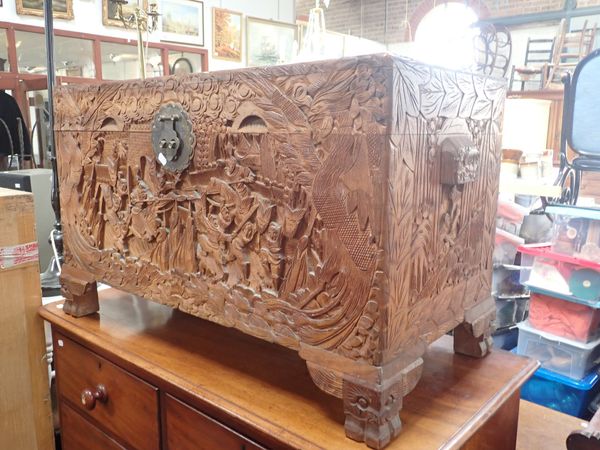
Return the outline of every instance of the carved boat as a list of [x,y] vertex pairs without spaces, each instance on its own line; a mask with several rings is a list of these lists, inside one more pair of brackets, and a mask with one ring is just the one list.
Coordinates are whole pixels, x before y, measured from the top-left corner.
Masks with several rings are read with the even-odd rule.
[[93,85],[59,87],[56,98],[58,163],[65,252],[62,276],[65,311],[78,317],[98,311],[95,282],[99,281],[266,340],[298,350],[318,387],[344,400],[346,435],[377,449],[383,447],[400,432],[402,399],[417,383],[426,346],[454,328],[456,351],[474,356],[484,356],[490,348],[490,324],[495,312],[490,296],[493,242],[500,156],[500,124],[505,94],[505,81],[427,66],[408,59],[381,54],[330,61]]

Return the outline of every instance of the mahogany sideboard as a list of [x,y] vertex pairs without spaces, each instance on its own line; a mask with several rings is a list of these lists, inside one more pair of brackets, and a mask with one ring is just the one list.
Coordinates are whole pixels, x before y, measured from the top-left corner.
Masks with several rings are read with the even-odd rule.
[[[296,352],[217,325],[114,289],[99,291],[101,308],[99,313],[77,319],[64,313],[61,302],[42,307],[39,314],[52,324],[63,446],[63,450],[132,449],[138,450],[233,449],[366,449],[365,445],[349,439],[344,434],[341,400],[325,394],[312,383],[306,366]],[[424,358],[423,381],[406,397],[403,412],[403,433],[389,445],[391,449],[515,449],[520,387],[538,366],[536,362],[499,350],[480,360],[452,353],[452,338],[446,336],[432,344]]]

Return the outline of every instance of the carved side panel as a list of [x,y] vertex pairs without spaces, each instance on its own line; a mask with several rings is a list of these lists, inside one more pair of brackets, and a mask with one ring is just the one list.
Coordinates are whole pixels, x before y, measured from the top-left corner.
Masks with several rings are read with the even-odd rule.
[[500,158],[500,127],[505,89],[504,81],[448,71],[396,60],[393,92],[397,94],[390,134],[389,188],[386,195],[390,213],[385,245],[387,260],[386,295],[386,335],[383,340],[384,362],[393,358],[401,351],[408,349],[420,355],[426,345],[453,328],[463,320],[465,311],[489,296],[491,289],[491,265]]
[[[321,65],[309,65],[110,84],[98,86],[61,88],[57,97],[59,168],[67,264],[89,271],[99,280],[184,311],[293,348],[301,343],[335,351],[353,360],[376,361],[381,327],[380,298],[383,216],[381,201],[385,170],[386,124],[384,111],[389,108],[387,81],[391,78],[390,58],[365,57]],[[181,105],[189,117],[196,140],[188,168],[179,172],[163,166],[152,149],[151,128],[158,109],[165,104]]]

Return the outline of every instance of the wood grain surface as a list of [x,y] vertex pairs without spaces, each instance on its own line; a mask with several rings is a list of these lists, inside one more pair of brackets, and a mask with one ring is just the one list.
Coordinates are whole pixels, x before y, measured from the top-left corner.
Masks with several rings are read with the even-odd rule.
[[[38,306],[42,305],[38,260],[6,268],[0,264],[0,389],[0,448],[14,450],[54,450],[54,440],[48,378],[48,366],[46,358],[46,346],[43,323],[37,313]],[[0,188],[0,249],[35,242],[36,238],[33,196],[29,193]]]
[[566,440],[571,432],[584,430],[587,426],[587,421],[523,400],[521,400],[520,415],[517,444],[517,450],[566,450]]
[[[264,446],[282,448],[365,449],[364,445],[344,437],[342,401],[325,394],[314,386],[305,364],[296,352],[193,317],[168,307],[146,301],[114,289],[99,292],[101,306],[99,314],[78,318],[65,314],[57,303],[40,309],[40,314],[52,323],[54,328],[155,386]],[[537,367],[537,362],[499,350],[482,359],[453,354],[451,337],[444,337],[431,345],[424,359],[422,380],[405,399],[402,413],[403,433],[388,446],[392,449],[417,449],[458,448],[469,440],[516,392]],[[503,428],[496,426],[497,432],[504,432]]]
[[124,450],[126,449],[90,423],[71,407],[67,404],[61,404],[61,442],[62,450]]
[[[104,429],[134,448],[148,450],[158,449],[160,444],[159,437],[159,418],[158,393],[156,388],[123,370],[114,364],[88,350],[74,341],[54,332],[54,354],[57,370],[61,374],[58,378],[58,388],[61,401],[66,401],[82,415],[90,419]],[[92,409],[86,409],[82,403],[82,392],[87,389],[93,391],[101,384],[108,395],[105,401],[97,401]]]
[[66,266],[61,275],[66,312],[79,317],[96,312],[95,280],[300,352],[318,388],[344,399],[346,436],[380,449],[400,432],[402,399],[418,382],[427,345],[460,325],[455,351],[480,358],[489,352],[494,308],[478,308],[490,304],[493,243],[500,160],[501,119],[506,89],[505,80],[438,68],[391,54],[372,54],[327,61],[82,86],[60,86],[56,98],[56,134]]

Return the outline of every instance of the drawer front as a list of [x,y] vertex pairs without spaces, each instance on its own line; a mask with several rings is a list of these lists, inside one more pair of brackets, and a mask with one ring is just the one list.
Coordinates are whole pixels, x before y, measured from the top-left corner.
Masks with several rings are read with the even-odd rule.
[[168,450],[257,450],[261,447],[220,423],[169,395],[164,395],[164,409],[166,442]]
[[134,449],[141,450],[154,450],[159,448],[159,430],[158,397],[157,389],[75,342],[55,332],[54,337],[54,349],[59,393],[62,402],[66,398],[75,409],[107,432]]
[[61,446],[63,450],[126,450],[120,445],[86,420],[78,413],[67,404],[63,402],[60,407],[61,415]]

